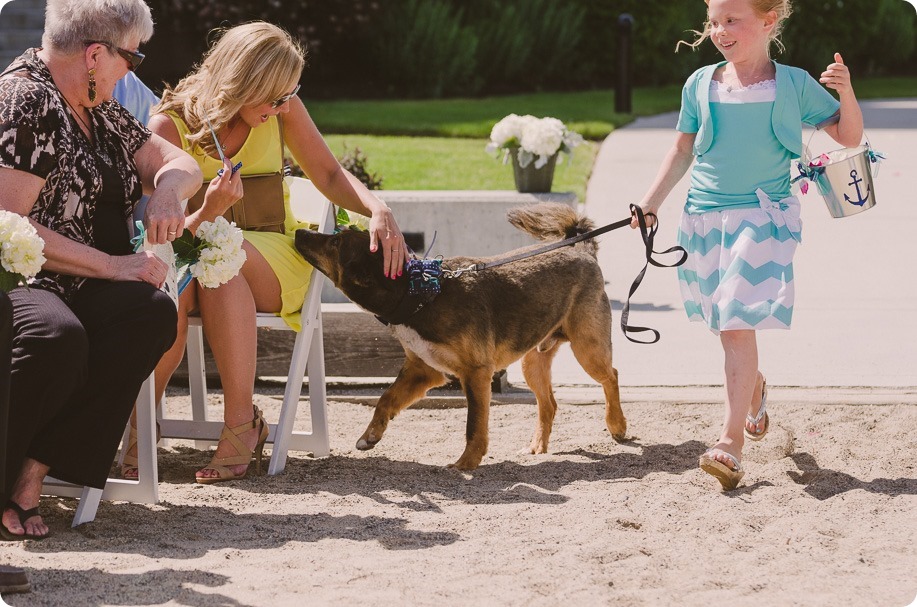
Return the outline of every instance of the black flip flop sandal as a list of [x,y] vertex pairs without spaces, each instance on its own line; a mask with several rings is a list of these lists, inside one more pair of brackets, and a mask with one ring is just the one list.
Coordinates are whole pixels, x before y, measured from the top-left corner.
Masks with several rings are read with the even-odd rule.
[[[7,541],[19,541],[28,539],[35,540],[41,540],[50,536],[50,531],[42,535],[30,534],[26,532],[20,535],[12,533],[4,524],[0,523],[0,537]],[[18,503],[11,500],[6,505],[4,510],[9,509],[13,510],[17,515],[21,525],[25,528],[25,521],[35,516],[40,516],[39,508],[35,507],[27,510],[22,508]]]

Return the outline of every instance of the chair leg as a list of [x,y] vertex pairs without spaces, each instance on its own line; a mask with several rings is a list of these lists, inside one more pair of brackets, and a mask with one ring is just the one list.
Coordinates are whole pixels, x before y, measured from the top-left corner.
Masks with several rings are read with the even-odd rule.
[[326,400],[326,390],[322,326],[320,317],[318,324],[313,335],[308,367],[309,373],[309,394],[312,430],[312,436],[314,444],[313,453],[314,457],[327,457],[330,453],[330,440],[328,428]]
[[280,418],[274,429],[273,436],[272,455],[268,470],[268,475],[274,475],[283,471],[286,461],[301,392],[307,365],[310,358],[310,351],[314,341],[312,337],[315,333],[314,325],[310,323],[297,335],[294,345],[291,363],[286,383],[284,399],[282,404]]
[[[188,329],[187,348],[187,356],[190,394],[192,403],[192,418],[196,421],[202,421],[207,420],[206,406],[207,402],[207,390],[204,360],[203,331],[202,327],[197,325],[190,325]],[[207,450],[213,443],[212,441],[197,440],[194,447],[201,450]]]
[[155,393],[155,373],[151,373],[141,388],[140,394],[137,401],[138,468],[139,485],[137,502],[158,503],[158,477],[157,454]]
[[103,494],[103,490],[89,487],[84,487],[81,494],[78,506],[72,524],[72,529],[84,523],[92,522],[96,515]]

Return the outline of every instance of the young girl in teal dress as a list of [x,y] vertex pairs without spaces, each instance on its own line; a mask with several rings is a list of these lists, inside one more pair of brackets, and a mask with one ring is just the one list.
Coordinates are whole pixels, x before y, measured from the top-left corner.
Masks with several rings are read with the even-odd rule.
[[761,440],[771,424],[766,409],[766,381],[759,369],[756,330],[790,328],[794,297],[792,258],[802,235],[798,200],[790,193],[790,161],[802,154],[802,122],[814,126],[837,115],[840,120],[823,129],[842,146],[859,146],[863,131],[862,116],[851,84],[849,71],[838,53],[818,81],[838,94],[839,102],[805,71],[773,62],[769,53],[791,11],[790,0],[707,0],[708,19],[693,48],[709,37],[726,61],[699,69],[684,84],[676,140],[664,160],[656,178],[640,204],[645,213],[655,213],[689,167],[695,165],[677,239],[690,255],[678,273],[685,308],[690,320],[704,322],[720,339],[725,355],[725,418],[719,441],[699,457],[701,469],[717,478],[725,490],[734,489],[744,474],[741,458],[744,439]]

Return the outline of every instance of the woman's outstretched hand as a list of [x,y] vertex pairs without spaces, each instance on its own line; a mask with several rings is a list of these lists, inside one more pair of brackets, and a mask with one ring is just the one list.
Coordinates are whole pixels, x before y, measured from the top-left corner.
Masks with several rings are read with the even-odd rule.
[[380,210],[374,213],[370,220],[369,232],[370,236],[370,251],[375,252],[382,246],[384,263],[383,268],[385,276],[394,279],[403,274],[404,266],[409,254],[403,235],[391,211],[386,205]]

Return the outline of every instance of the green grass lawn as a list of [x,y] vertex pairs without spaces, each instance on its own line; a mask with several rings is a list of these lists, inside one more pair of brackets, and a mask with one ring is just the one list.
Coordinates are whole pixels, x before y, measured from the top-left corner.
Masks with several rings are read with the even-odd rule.
[[[351,148],[358,146],[367,154],[369,171],[382,174],[384,189],[514,189],[511,166],[502,164],[483,151],[493,124],[510,113],[557,117],[588,139],[599,141],[614,129],[639,116],[677,110],[680,102],[680,85],[658,88],[641,88],[634,91],[633,114],[614,114],[614,94],[609,90],[565,93],[545,93],[476,99],[349,101],[306,101],[312,115],[336,156],[341,157],[344,143]],[[599,144],[588,142],[576,150],[572,163],[559,162],[554,179],[553,191],[573,191],[582,200]],[[860,99],[917,97],[917,78],[882,78],[854,82]]]
[[[608,90],[561,93],[543,93],[474,99],[348,101],[305,101],[319,129],[326,134],[356,134],[488,138],[493,125],[509,113],[552,116],[561,120],[570,128],[588,139],[601,140],[615,128],[628,123],[636,117],[677,110],[680,103],[680,85],[656,88],[638,88],[633,91],[633,114],[614,113],[614,93]],[[894,97],[917,97],[917,78],[880,78],[854,82],[860,99]]]
[[[343,154],[345,144],[350,150],[357,146],[367,155],[367,167],[370,173],[379,172],[383,178],[383,190],[463,190],[514,189],[512,166],[484,152],[486,139],[463,139],[358,135],[331,135],[325,137],[334,154],[339,157]],[[596,142],[586,142],[576,148],[571,164],[561,154],[554,174],[553,191],[574,191],[582,202],[585,198],[585,189],[598,148]]]
[[680,98],[680,86],[635,90],[633,99],[634,115],[615,113],[613,92],[608,90],[564,93],[544,93],[473,99],[352,101],[305,101],[315,122],[323,133],[346,134],[350,133],[388,135],[488,138],[494,124],[509,113],[552,116],[561,120],[571,129],[590,139],[602,139],[616,127],[632,121],[635,115],[649,115],[677,109]]

